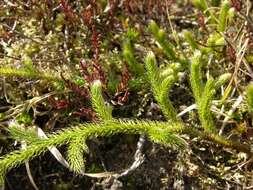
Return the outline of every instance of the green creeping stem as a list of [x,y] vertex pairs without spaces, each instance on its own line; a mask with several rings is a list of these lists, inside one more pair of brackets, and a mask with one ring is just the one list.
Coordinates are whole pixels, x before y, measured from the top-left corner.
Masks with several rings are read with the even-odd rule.
[[39,72],[35,70],[27,69],[29,68],[21,69],[17,69],[10,67],[3,67],[1,68],[0,69],[0,75],[6,76],[9,77],[18,77],[29,78],[42,79],[48,81],[53,81],[58,82],[62,81],[62,80],[58,78],[53,76],[50,74]]
[[94,138],[101,137],[106,137],[121,133],[124,134],[145,134],[153,141],[161,144],[168,145],[184,146],[185,142],[173,135],[174,133],[178,133],[182,131],[182,125],[177,123],[160,122],[138,121],[114,121],[96,124],[83,124],[78,127],[65,130],[53,135],[48,135],[48,139],[43,139],[36,141],[32,142],[28,145],[26,149],[22,150],[17,150],[5,156],[0,158],[0,174],[4,174],[11,169],[18,166],[26,161],[31,159],[42,154],[47,151],[48,147],[59,146],[70,143],[77,139],[83,139],[83,141]]

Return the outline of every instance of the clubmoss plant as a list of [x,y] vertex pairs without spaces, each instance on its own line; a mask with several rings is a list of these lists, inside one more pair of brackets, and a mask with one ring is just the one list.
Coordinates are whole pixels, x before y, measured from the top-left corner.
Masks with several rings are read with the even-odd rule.
[[178,120],[176,112],[170,101],[168,97],[168,93],[170,88],[174,82],[175,80],[174,76],[172,75],[168,75],[167,77],[163,78],[160,76],[160,72],[158,67],[157,66],[156,60],[154,54],[151,52],[147,55],[146,60],[146,65],[147,73],[154,95],[167,119],[169,119],[173,121],[177,121]]
[[222,2],[220,13],[219,18],[219,22],[217,26],[218,31],[220,32],[224,32],[225,31],[228,15],[228,14],[230,7],[229,2],[226,0]]
[[85,144],[86,140],[98,137],[107,137],[118,134],[135,134],[146,135],[150,141],[167,146],[182,147],[186,146],[186,142],[180,137],[180,133],[186,133],[190,135],[197,136],[217,143],[227,147],[231,147],[241,151],[249,152],[248,148],[237,142],[232,142],[212,133],[215,131],[210,111],[211,102],[217,88],[227,80],[228,75],[222,75],[218,80],[209,79],[206,83],[202,82],[201,67],[201,55],[196,53],[192,60],[191,77],[192,89],[198,105],[200,118],[202,124],[207,133],[185,127],[181,120],[176,117],[176,112],[168,98],[168,91],[174,80],[173,76],[173,72],[165,77],[162,77],[156,64],[154,53],[149,53],[146,58],[146,65],[147,73],[154,95],[162,109],[168,121],[163,122],[140,120],[117,120],[112,118],[111,113],[111,108],[107,107],[102,96],[102,84],[98,81],[93,82],[91,89],[92,101],[93,108],[96,112],[101,120],[100,122],[94,123],[79,124],[53,134],[49,134],[47,139],[41,139],[37,137],[35,131],[29,128],[27,129],[20,127],[20,124],[13,122],[8,129],[12,138],[21,141],[27,141],[27,148],[23,150],[17,150],[0,158],[1,183],[3,184],[4,175],[11,169],[44,153],[49,147],[67,144],[68,148],[67,156],[71,170],[77,173],[82,172],[85,168],[85,164],[84,153],[88,153],[88,146]]
[[83,156],[83,153],[88,152],[88,149],[84,141],[97,137],[108,137],[119,133],[128,134],[142,134],[147,136],[151,141],[168,146],[184,147],[186,143],[176,134],[182,132],[182,126],[180,123],[162,122],[141,121],[135,120],[131,121],[123,120],[113,120],[111,117],[111,110],[106,107],[102,97],[101,84],[99,81],[95,81],[92,86],[91,92],[92,96],[92,104],[94,109],[102,120],[100,123],[80,124],[76,127],[71,128],[48,136],[48,139],[39,139],[31,129],[25,130],[20,127],[18,123],[14,123],[9,127],[9,131],[13,139],[23,140],[27,141],[27,149],[23,150],[18,150],[11,153],[0,159],[0,170],[2,176],[12,168],[16,167],[24,162],[42,154],[46,151],[48,147],[56,146],[60,146],[64,144],[68,144],[68,160],[70,164],[70,167],[74,172],[79,173],[85,168]]
[[192,89],[198,108],[199,117],[203,127],[206,131],[210,132],[214,132],[216,131],[214,123],[211,112],[211,108],[212,102],[213,99],[217,89],[226,82],[231,77],[230,74],[226,74],[222,75],[216,80],[212,78],[207,79],[206,83],[203,82],[202,69],[201,71],[202,64],[201,66],[202,59],[201,52],[199,51],[195,51],[195,53],[192,59],[191,66],[191,70],[190,81]]
[[82,137],[76,137],[76,138],[69,142],[68,147],[67,155],[68,161],[70,164],[70,169],[75,172],[78,173],[80,173],[85,170],[85,164],[84,153],[88,153],[88,147],[85,142],[85,139]]
[[48,81],[59,81],[61,80],[57,78],[48,73],[39,72],[35,70],[31,70],[26,68],[18,69],[11,67],[4,67],[0,68],[0,75],[10,77],[18,77],[27,78],[42,79]]
[[33,64],[32,60],[29,56],[25,55],[23,58],[23,63],[21,68],[9,67],[0,67],[0,74],[1,76],[12,77],[18,77],[34,79],[39,79],[50,82],[61,82],[62,80],[56,76],[55,76],[50,73],[46,72],[42,72],[36,69]]
[[92,87],[91,86],[92,102],[92,106],[93,108],[96,112],[100,119],[105,121],[106,120],[112,120],[112,109],[109,105],[105,105],[104,98],[103,100],[102,93],[102,85],[100,81],[99,80],[95,80],[97,81],[94,81]]
[[[14,122],[10,123],[8,130],[11,138],[20,141],[25,141],[27,145],[26,149],[14,151],[4,156],[0,157],[0,187],[4,182],[4,175],[13,168],[18,166],[42,154],[47,151],[49,147],[67,145],[67,158],[71,171],[80,174],[85,170],[85,155],[90,151],[85,141],[99,137],[109,137],[119,134],[131,134],[144,135],[152,142],[160,144],[168,147],[183,148],[187,146],[186,141],[179,135],[183,134],[193,138],[198,137],[235,150],[244,152],[252,156],[251,147],[237,141],[231,141],[217,134],[216,123],[211,111],[211,107],[217,90],[229,80],[231,74],[225,74],[215,79],[211,77],[205,79],[203,75],[203,65],[206,60],[207,51],[202,51],[201,45],[195,42],[193,34],[189,32],[185,32],[185,38],[194,52],[194,54],[190,60],[186,59],[182,52],[177,52],[175,46],[166,39],[165,31],[159,28],[153,20],[149,26],[151,33],[168,60],[168,65],[163,69],[158,66],[154,53],[150,51],[146,57],[145,61],[145,65],[138,64],[134,56],[134,41],[136,37],[134,31],[129,31],[128,36],[123,46],[123,55],[129,66],[131,71],[137,76],[136,79],[142,78],[149,82],[151,90],[163,113],[167,121],[157,121],[116,119],[112,117],[112,113],[113,107],[106,103],[103,97],[104,87],[100,80],[90,81],[90,89],[92,109],[96,112],[98,119],[93,123],[71,123],[69,128],[59,131],[54,134],[48,134],[48,139],[42,139],[38,137],[36,131],[32,128],[23,128],[21,124]],[[176,83],[180,71],[188,69],[188,65],[190,72],[190,79],[191,89],[197,105],[199,119],[202,127],[201,129],[185,125],[181,119],[177,117],[177,109],[173,105],[168,95],[172,85]],[[30,57],[24,57],[24,66],[20,69],[9,67],[4,67],[0,68],[0,74],[4,76],[31,78],[39,79],[43,81],[62,81],[56,77],[52,76],[47,73],[37,71],[33,66]],[[218,26],[219,32],[225,32],[226,18],[222,17],[227,10],[223,2]],[[253,88],[251,84],[247,89],[247,100],[250,110],[253,111]],[[224,45],[224,38],[219,34],[215,33],[213,41],[215,45],[220,44]],[[202,11],[208,10],[206,0],[195,1]],[[209,53],[215,53],[211,47]],[[80,89],[73,86],[76,91],[80,91]],[[208,38],[211,42],[211,37]]]
[[144,68],[143,65],[139,64],[136,59],[134,53],[134,44],[138,37],[138,33],[133,29],[129,29],[124,40],[123,47],[123,56],[126,61],[127,62],[132,73],[136,75],[137,76],[142,76],[144,72]]
[[153,21],[151,21],[149,25],[149,28],[155,39],[157,41],[164,53],[167,57],[169,59],[171,59],[175,61],[178,61],[178,58],[174,49],[173,48],[173,47],[166,39],[165,31],[159,28],[157,24]]
[[[172,145],[174,146],[181,147],[185,145],[185,143],[182,139],[173,133],[182,131],[182,125],[163,122],[137,121],[122,121],[117,121],[105,122],[97,124],[82,124],[77,127],[62,131],[56,134],[48,136],[48,139],[34,139],[27,143],[29,143],[26,150],[18,150],[11,153],[1,158],[0,163],[0,167],[2,175],[4,174],[12,168],[18,166],[28,160],[40,155],[46,151],[48,147],[55,146],[60,146],[64,144],[68,144],[68,159],[70,163],[71,168],[76,172],[81,171],[84,167],[84,161],[82,157],[81,153],[87,151],[87,147],[83,144],[86,140],[98,137],[106,137],[121,133],[128,134],[146,134],[151,141],[162,144],[168,146]],[[9,128],[9,131],[15,130],[19,130],[21,128],[17,125]],[[79,149],[81,146],[81,150]]]
[[177,63],[180,63],[181,67],[182,70],[187,67],[188,67],[189,63],[188,59],[187,59],[183,53],[181,54],[177,54],[175,48],[172,43],[167,40],[166,36],[166,32],[162,29],[159,28],[155,21],[152,20],[149,25],[149,29],[157,43],[159,47],[165,55],[166,55],[167,59],[171,60]]

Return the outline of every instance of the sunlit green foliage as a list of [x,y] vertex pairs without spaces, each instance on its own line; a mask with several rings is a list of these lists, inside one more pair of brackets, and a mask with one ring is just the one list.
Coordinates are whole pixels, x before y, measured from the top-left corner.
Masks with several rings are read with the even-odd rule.
[[[170,5],[167,1],[122,1],[119,5],[112,1],[99,0],[91,4],[87,1],[23,1],[0,1],[1,10],[0,15],[0,103],[0,130],[8,140],[12,139],[19,143],[25,143],[26,147],[0,156],[0,190],[6,175],[11,169],[19,166],[46,152],[52,147],[66,147],[66,159],[70,170],[76,174],[82,174],[87,168],[86,157],[90,154],[89,145],[90,140],[100,141],[100,137],[104,138],[128,134],[135,136],[147,137],[148,141],[181,151],[192,144],[199,146],[204,140],[209,142],[247,154],[247,158],[252,159],[251,142],[251,124],[247,124],[253,112],[253,87],[247,83],[252,79],[251,62],[251,21],[250,4],[239,1],[202,0],[180,1]],[[48,138],[40,138],[35,127],[41,126],[47,133]],[[239,134],[235,132],[242,124],[246,124]],[[1,154],[11,149],[3,147]],[[208,145],[213,152],[217,146]],[[56,129],[57,133],[49,133]]]

